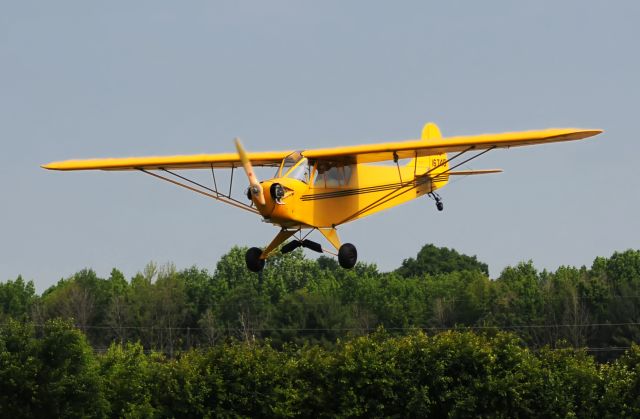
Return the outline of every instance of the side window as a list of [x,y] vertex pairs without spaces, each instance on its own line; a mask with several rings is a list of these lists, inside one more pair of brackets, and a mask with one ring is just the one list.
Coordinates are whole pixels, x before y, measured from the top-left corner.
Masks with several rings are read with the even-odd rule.
[[352,165],[346,165],[348,166],[343,166],[344,174],[344,185],[346,186],[348,185],[351,178],[352,173],[352,169],[353,169]]
[[316,188],[325,188],[326,186],[325,177],[326,167],[322,162],[318,162],[320,163],[317,163],[314,177],[313,186]]
[[315,165],[310,165],[309,168],[310,172],[310,176],[309,178],[311,182],[312,186],[313,184],[314,186],[317,181],[318,176],[317,169]]
[[318,188],[338,188],[347,186],[351,177],[352,171],[352,166],[331,166],[331,163],[322,162],[317,163],[317,170],[313,185]]
[[336,188],[342,186],[341,182],[342,178],[342,172],[341,167],[332,167],[325,173],[326,181],[326,188]]

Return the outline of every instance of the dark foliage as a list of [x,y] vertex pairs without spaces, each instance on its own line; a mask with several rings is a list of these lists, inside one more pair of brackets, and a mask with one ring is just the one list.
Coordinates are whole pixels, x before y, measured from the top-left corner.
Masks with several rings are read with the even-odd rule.
[[394,272],[380,273],[375,266],[360,263],[352,270],[342,270],[331,258],[306,259],[300,250],[271,259],[261,278],[245,269],[243,248],[235,248],[222,257],[213,273],[195,267],[180,271],[169,265],[159,267],[152,263],[128,281],[117,268],[105,279],[88,269],[62,280],[38,297],[32,283],[19,278],[0,284],[0,417],[67,416],[199,417],[210,416],[365,416],[612,417],[640,415],[640,351],[636,345],[640,337],[640,251],[630,250],[595,260],[590,268],[561,267],[554,272],[538,272],[530,262],[507,268],[494,280],[488,278],[486,264],[454,251],[428,245]]
[[406,259],[402,262],[402,266],[395,271],[403,277],[413,277],[425,275],[435,275],[468,270],[472,271],[476,270],[488,275],[488,265],[478,261],[476,256],[469,256],[460,254],[455,250],[444,247],[440,248],[432,244],[427,244],[420,250],[415,259],[411,258]]

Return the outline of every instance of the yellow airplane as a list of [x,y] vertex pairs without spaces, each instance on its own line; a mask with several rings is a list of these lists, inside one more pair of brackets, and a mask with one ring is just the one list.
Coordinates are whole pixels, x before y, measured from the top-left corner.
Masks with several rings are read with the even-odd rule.
[[[245,258],[248,269],[257,273],[263,269],[266,260],[280,245],[293,236],[293,240],[281,247],[281,253],[288,253],[301,246],[318,252],[335,253],[308,239],[308,235],[315,230],[319,231],[336,250],[339,263],[343,268],[351,269],[357,261],[356,247],[350,243],[341,244],[336,228],[343,224],[425,195],[434,199],[438,210],[443,211],[443,203],[436,191],[447,184],[450,176],[460,176],[496,173],[502,170],[453,170],[494,149],[542,144],[582,139],[599,134],[602,130],[568,129],[553,129],[443,138],[437,126],[427,122],[422,131],[421,139],[387,143],[293,151],[247,153],[237,138],[235,142],[237,153],[72,160],[51,163],[41,166],[46,169],[67,171],[76,170],[137,170],[233,206],[260,215],[265,221],[280,227],[280,231],[266,248],[249,248]],[[231,196],[234,168],[243,167],[248,179],[247,203]],[[175,172],[184,169],[206,169],[212,172],[213,188]],[[231,169],[230,183],[227,194],[218,188],[214,170],[220,168]],[[278,168],[275,177],[260,182],[253,171],[253,166]],[[393,162],[393,165],[374,165],[381,162]]]

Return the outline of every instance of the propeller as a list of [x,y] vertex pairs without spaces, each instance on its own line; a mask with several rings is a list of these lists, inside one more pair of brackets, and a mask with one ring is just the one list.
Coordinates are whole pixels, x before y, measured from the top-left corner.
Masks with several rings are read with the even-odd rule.
[[255,174],[253,170],[253,167],[247,155],[246,151],[242,145],[239,138],[235,138],[234,140],[236,147],[238,153],[244,169],[249,181],[249,189],[252,197],[257,200],[260,205],[265,205],[266,201],[265,200],[263,188]]

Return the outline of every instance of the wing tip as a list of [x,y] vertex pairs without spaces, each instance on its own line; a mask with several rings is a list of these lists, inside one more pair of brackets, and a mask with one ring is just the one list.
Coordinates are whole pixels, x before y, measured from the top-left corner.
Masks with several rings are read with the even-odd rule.
[[546,138],[551,142],[565,141],[580,140],[591,137],[601,134],[605,130],[599,129],[581,129],[577,128],[553,129],[548,130],[553,134]]
[[581,129],[583,130],[579,130],[576,134],[578,134],[580,139],[581,138],[586,138],[598,135],[604,132],[604,130],[602,129]]
[[40,166],[42,169],[51,170],[59,170],[54,162],[50,163],[40,165]]

